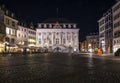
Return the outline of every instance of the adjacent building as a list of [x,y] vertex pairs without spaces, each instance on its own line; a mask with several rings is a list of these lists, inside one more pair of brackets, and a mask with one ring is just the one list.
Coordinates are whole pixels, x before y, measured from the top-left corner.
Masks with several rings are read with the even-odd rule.
[[37,34],[35,29],[34,28],[33,24],[30,24],[30,28],[28,28],[28,46],[31,51],[35,51],[36,43],[37,39],[36,41],[36,34]]
[[114,53],[119,47],[120,49],[120,1],[119,1],[112,7],[113,13],[113,49]]
[[80,43],[80,51],[83,52],[88,52],[87,49],[87,41],[85,40],[81,42]]
[[99,46],[99,37],[98,33],[91,33],[90,35],[86,36],[86,43],[87,41],[86,50],[88,52],[93,52],[97,50],[98,50]]
[[19,49],[20,50],[24,50],[22,49],[28,46],[28,40],[27,42],[28,38],[28,30],[26,26],[22,25],[18,25],[17,36],[17,45]]
[[5,43],[6,47],[7,47],[9,48],[5,49],[5,51],[9,50],[10,51],[15,51],[17,47],[16,44],[17,34],[18,24],[18,20],[16,20],[13,13],[10,14],[8,10],[6,10],[4,17],[4,23],[6,28],[6,32]]
[[108,11],[103,14],[102,18],[98,21],[99,25],[99,46],[103,51],[105,53],[112,53],[113,51],[113,22],[112,13],[112,9],[109,9]]
[[25,50],[25,49],[29,50],[35,47],[36,47],[36,32],[32,24],[30,27],[29,27],[22,23],[18,25],[17,36],[17,42],[18,50],[21,51]]
[[44,23],[40,23],[39,22],[38,27],[36,30],[36,46],[39,47],[40,50],[42,51],[46,50],[54,52],[58,51],[59,52],[79,52],[79,30],[77,26],[77,24],[69,22],[68,20],[64,19],[55,19],[51,18],[53,19],[48,19],[43,22]]
[[0,52],[4,51],[4,39],[6,35],[6,29],[4,23],[4,12],[0,6]]

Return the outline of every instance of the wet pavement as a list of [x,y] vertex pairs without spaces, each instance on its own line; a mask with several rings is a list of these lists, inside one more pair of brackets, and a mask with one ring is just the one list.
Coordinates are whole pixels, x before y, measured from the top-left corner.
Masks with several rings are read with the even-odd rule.
[[120,60],[115,60],[107,59],[107,57],[97,57],[97,58],[87,55],[87,57],[84,57],[84,53],[83,55],[77,54],[72,54],[54,53],[41,53],[43,54],[38,54],[20,55],[14,55],[0,56],[0,83],[120,83]]

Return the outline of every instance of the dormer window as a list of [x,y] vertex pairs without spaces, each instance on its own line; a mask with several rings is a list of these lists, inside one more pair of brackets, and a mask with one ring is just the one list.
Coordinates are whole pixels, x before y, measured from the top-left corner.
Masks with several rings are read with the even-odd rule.
[[8,10],[6,10],[6,15],[8,15]]
[[64,23],[63,28],[66,28],[66,25]]
[[52,28],[52,26],[53,25],[49,24],[49,27]]
[[47,28],[47,26],[48,25],[44,24],[44,28]]
[[12,19],[14,16],[13,12],[11,15]]
[[74,24],[73,27],[76,28],[76,24]]
[[6,22],[9,26],[10,22],[10,21],[7,17],[6,19]]
[[41,28],[41,24],[39,24],[39,28]]
[[68,27],[71,28],[71,25],[69,23]]

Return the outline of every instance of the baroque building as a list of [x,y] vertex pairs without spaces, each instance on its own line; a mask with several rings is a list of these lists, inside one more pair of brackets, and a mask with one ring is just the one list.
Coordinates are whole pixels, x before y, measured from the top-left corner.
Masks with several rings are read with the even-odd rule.
[[18,25],[17,36],[17,41],[18,51],[22,51],[26,49],[27,49],[26,52],[27,50],[32,51],[33,48],[36,47],[36,32],[33,26],[34,25],[30,25],[30,27],[26,26],[26,25],[22,23]]
[[46,50],[52,52],[79,52],[79,30],[77,26],[77,24],[69,22],[68,20],[60,18],[59,19],[57,18],[58,19],[50,18],[52,19],[48,19],[41,23],[38,23],[38,28],[36,30],[36,45],[39,49],[40,51],[44,51]]

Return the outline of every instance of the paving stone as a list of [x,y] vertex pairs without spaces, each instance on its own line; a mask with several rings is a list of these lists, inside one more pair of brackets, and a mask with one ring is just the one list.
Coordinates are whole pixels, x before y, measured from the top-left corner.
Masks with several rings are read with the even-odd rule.
[[82,54],[82,57],[80,54],[76,54],[58,53],[41,53],[41,54],[23,55],[0,56],[0,83],[120,83],[120,61],[118,60],[111,60],[106,58],[108,57],[101,58],[97,57],[97,58],[88,57],[90,56],[88,54],[87,57]]

